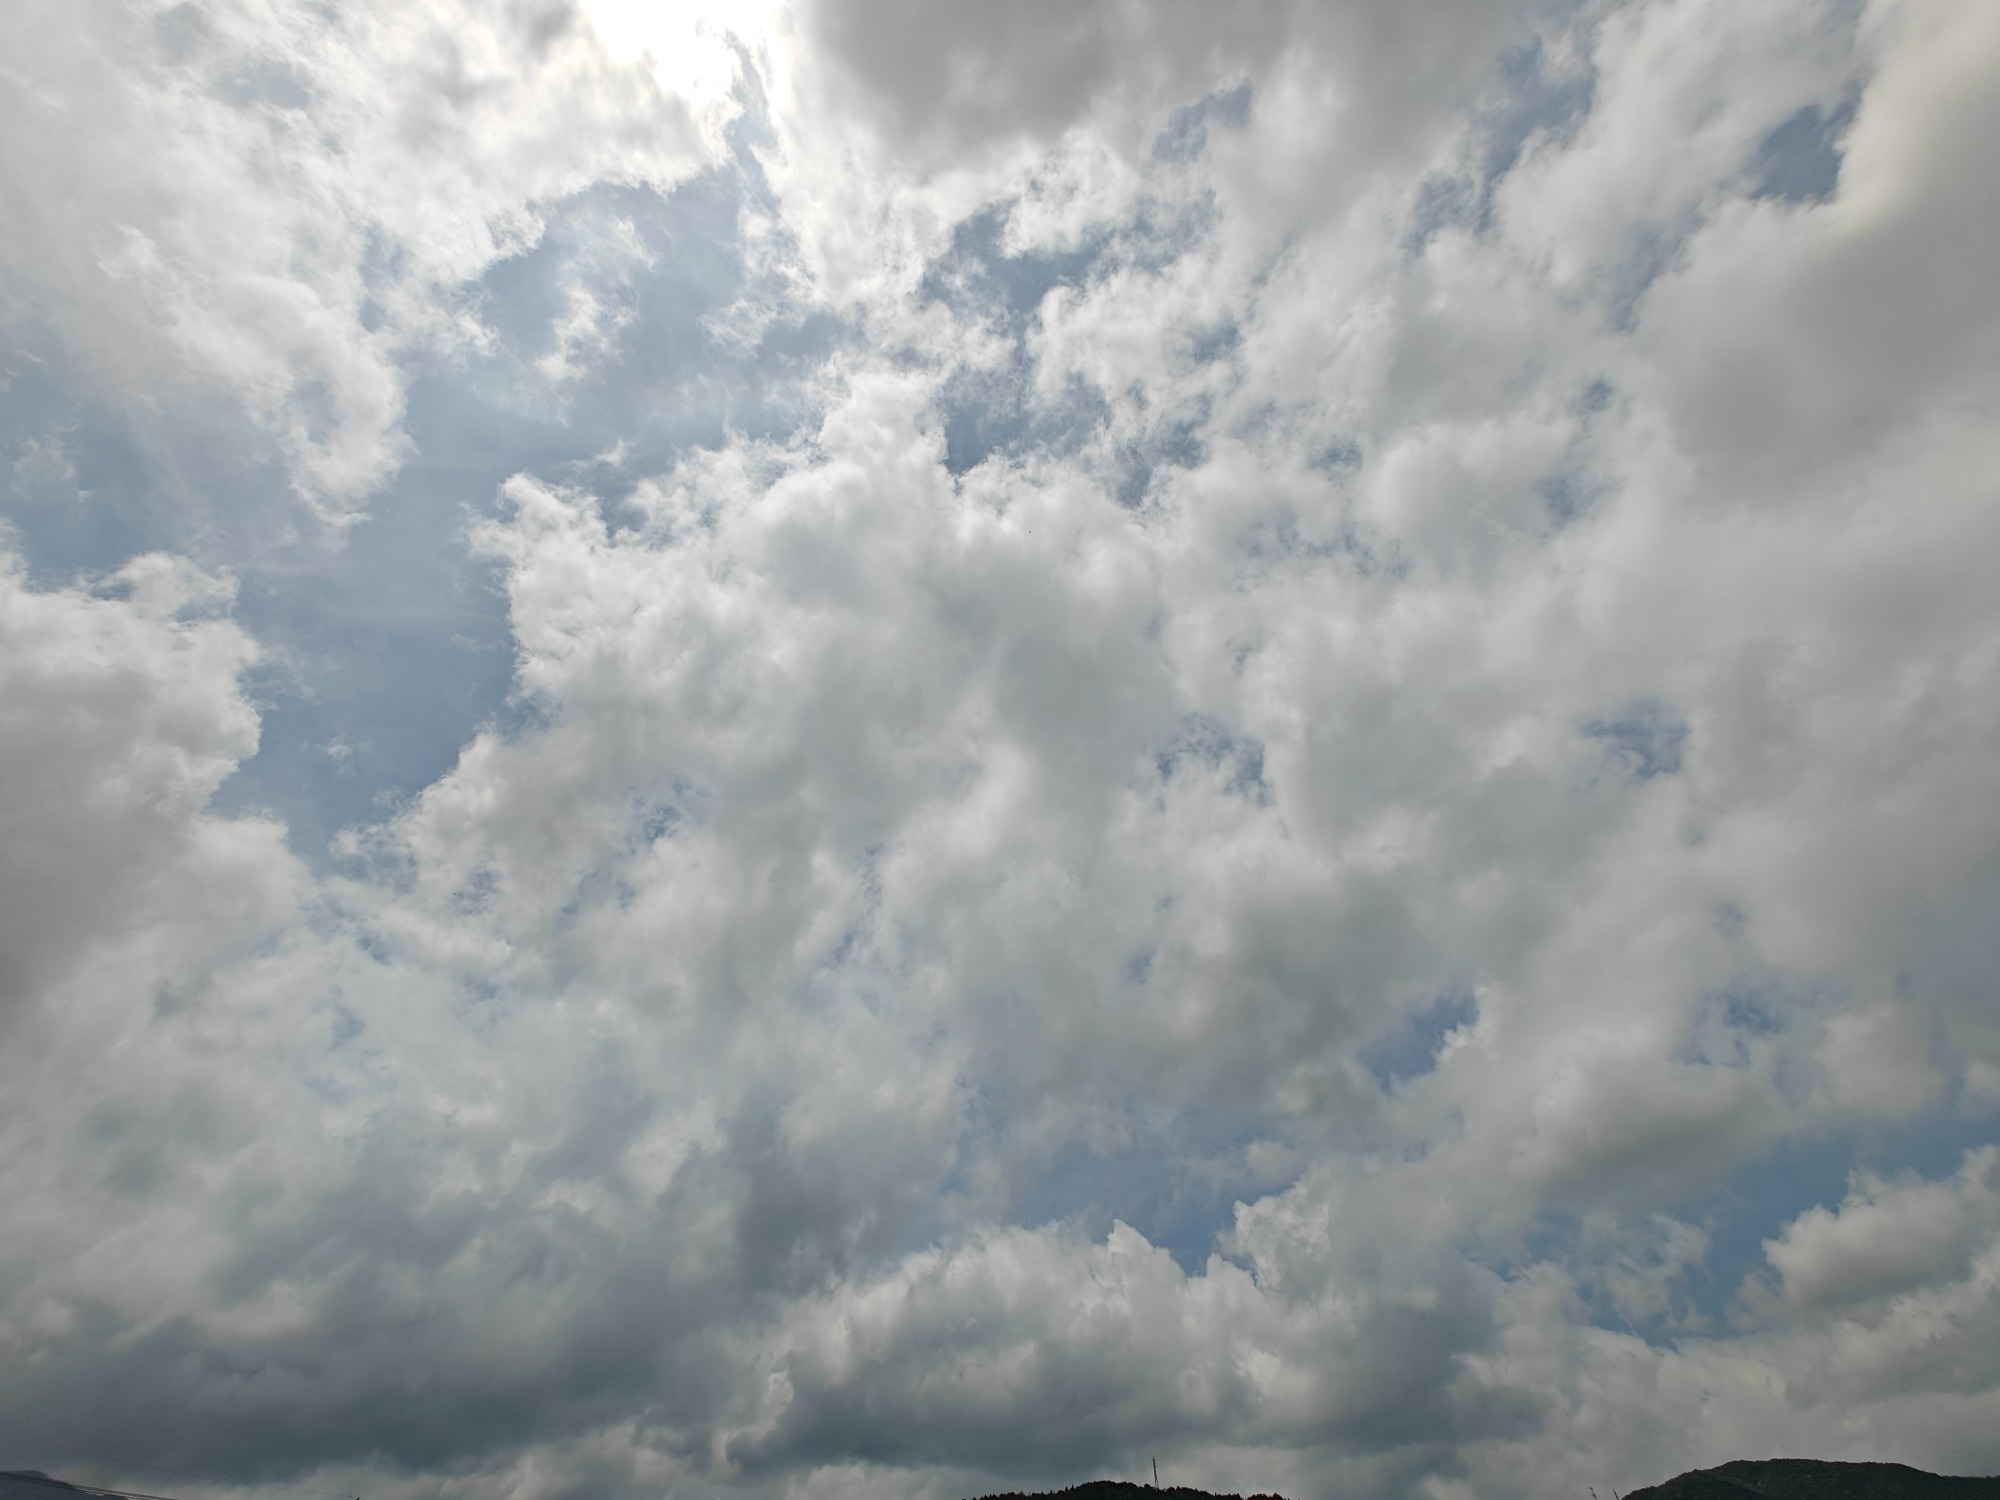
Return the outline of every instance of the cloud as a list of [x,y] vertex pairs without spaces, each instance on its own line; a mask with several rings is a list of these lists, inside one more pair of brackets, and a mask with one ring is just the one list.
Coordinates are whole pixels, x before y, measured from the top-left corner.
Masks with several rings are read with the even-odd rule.
[[[132,1480],[149,1463],[212,1477],[217,1491],[957,1494],[1162,1465],[1219,1489],[1447,1496],[1640,1483],[1772,1446],[1973,1470],[1994,1464],[1992,1148],[1977,1138],[2000,1058],[1990,1001],[1996,822],[1992,316],[1975,247],[1994,207],[1971,166],[1994,55],[1978,8],[1659,1],[1528,14],[1510,6],[937,10],[826,2],[722,31],[612,7],[320,14],[303,8],[29,11],[10,24],[50,60],[5,106],[55,143],[10,159],[8,495],[18,561],[0,580],[0,953],[4,953],[0,1425],[34,1448],[0,1458]],[[200,520],[290,487],[339,525],[310,544]],[[178,508],[165,542],[133,517]]]
[[1779,1238],[1764,1243],[1787,1303],[1807,1305],[1881,1296],[1968,1274],[1976,1229],[1993,1214],[1995,1150],[1985,1148],[1969,1154],[1956,1180],[1889,1182],[1874,1176],[1858,1176],[1839,1209],[1814,1208],[1790,1222]]
[[25,587],[16,558],[4,558],[0,728],[10,769],[0,822],[4,825],[6,909],[0,920],[0,1024],[6,1024],[73,972],[103,934],[128,926],[142,930],[182,903],[174,887],[187,869],[224,884],[250,877],[231,868],[247,850],[231,846],[264,831],[204,824],[197,817],[215,788],[256,745],[256,716],[235,685],[256,654],[254,645],[223,617],[231,585],[173,558],[151,555],[135,559],[95,592],[40,593]]
[[8,240],[9,318],[46,322],[100,385],[139,405],[175,393],[196,413],[208,392],[238,407],[282,450],[299,494],[333,518],[352,514],[407,455],[401,353],[475,335],[450,292],[508,249],[536,236],[540,206],[600,179],[671,186],[714,158],[728,97],[668,94],[641,63],[618,64],[568,5],[515,5],[490,14],[461,9],[350,8],[333,17],[310,5],[94,3],[80,7],[31,4],[9,14],[10,51],[34,64],[6,80]]
[[[1304,5],[1228,15],[1194,3],[1141,7],[1105,0],[1080,6],[1033,4],[990,15],[943,13],[893,0],[826,0],[802,9],[797,25],[810,44],[806,64],[833,74],[847,97],[868,106],[899,145],[925,155],[946,145],[959,153],[1009,136],[1048,140],[1090,114],[1180,105],[1233,72],[1265,72],[1287,49],[1304,48],[1322,69],[1322,86],[1359,95],[1354,114],[1366,130],[1380,129],[1432,107],[1484,59],[1485,49],[1521,22],[1519,6],[1470,0],[1405,7],[1371,4],[1330,12]],[[1399,74],[1403,102],[1389,102],[1382,73]],[[1355,65],[1366,56],[1376,69]]]

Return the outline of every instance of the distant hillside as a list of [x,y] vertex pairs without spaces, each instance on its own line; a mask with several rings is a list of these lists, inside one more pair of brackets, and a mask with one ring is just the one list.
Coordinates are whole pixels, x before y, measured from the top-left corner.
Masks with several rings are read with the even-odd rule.
[[[981,1500],[1244,1500],[1238,1495],[1216,1495],[1200,1490],[1182,1487],[1155,1487],[1119,1481],[1093,1481],[1065,1489],[1028,1495],[1013,1492],[985,1497]],[[1255,1495],[1247,1500],[1284,1500],[1277,1495]]]
[[40,1470],[0,1471],[0,1500],[165,1500],[165,1497],[108,1489],[98,1486],[73,1484],[50,1476]]
[[2000,1500],[2000,1477],[1940,1476],[1898,1464],[1825,1462],[1812,1460],[1783,1459],[1763,1461],[1736,1461],[1712,1469],[1691,1471],[1652,1487],[1626,1493],[1622,1500]]
[[[2000,1500],[2000,1477],[1946,1477],[1895,1464],[1826,1462],[1809,1460],[1734,1461],[1713,1469],[1687,1472],[1663,1483],[1624,1494],[1621,1500]],[[1012,1493],[988,1496],[981,1500],[1241,1500],[1185,1487],[1160,1488],[1117,1481],[1097,1481],[1062,1490],[1030,1495]],[[1249,1500],[1282,1500],[1275,1496],[1252,1496]],[[1600,1500],[1611,1500],[1607,1490]]]
[[78,1496],[81,1491],[38,1470],[0,1471],[0,1500],[50,1500],[50,1491],[65,1492]]

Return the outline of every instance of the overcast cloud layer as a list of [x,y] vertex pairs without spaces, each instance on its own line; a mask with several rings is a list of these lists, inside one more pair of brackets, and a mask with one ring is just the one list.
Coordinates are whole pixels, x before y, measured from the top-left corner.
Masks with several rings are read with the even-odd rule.
[[821,0],[717,13],[630,0],[12,0],[0,41],[0,1464],[192,1496],[952,1498],[1143,1473],[1230,1491],[1447,1500],[1624,1491],[1700,1464],[1786,1454],[2000,1471],[2000,171],[2000,7],[1983,0],[1352,0],[1339,5]]

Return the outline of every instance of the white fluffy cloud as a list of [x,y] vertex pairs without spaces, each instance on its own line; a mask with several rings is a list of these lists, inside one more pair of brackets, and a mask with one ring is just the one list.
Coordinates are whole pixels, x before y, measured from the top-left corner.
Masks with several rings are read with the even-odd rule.
[[174,420],[217,398],[239,408],[282,447],[302,496],[335,516],[350,511],[407,456],[399,353],[468,334],[473,312],[448,294],[507,248],[532,240],[547,202],[602,180],[672,185],[713,158],[728,114],[731,72],[721,36],[684,36],[679,50],[702,57],[681,92],[665,91],[647,53],[609,52],[590,15],[564,0],[499,5],[327,6],[259,0],[95,0],[79,5],[30,2],[8,16],[11,69],[0,82],[6,152],[0,180],[10,230],[0,264],[10,319],[42,321],[123,405]]
[[1986,1147],[1969,1154],[1956,1180],[1887,1182],[1869,1175],[1858,1179],[1838,1209],[1813,1208],[1788,1224],[1780,1238],[1766,1243],[1767,1255],[1780,1278],[1783,1297],[1789,1303],[1847,1302],[1966,1276],[1981,1232],[1991,1235],[1994,1213],[1995,1148]]
[[229,584],[170,557],[137,557],[109,581],[103,594],[27,590],[11,556],[0,579],[0,737],[8,769],[0,816],[8,898],[1,920],[0,1016],[7,1020],[63,979],[99,939],[124,929],[142,932],[180,904],[179,884],[190,865],[225,883],[244,828],[228,829],[200,817],[208,798],[256,743],[257,715],[238,693],[236,678],[254,659],[254,646],[216,611],[227,608]]
[[[232,614],[231,557],[142,555],[105,576],[54,576],[31,555],[0,582],[3,891],[0,1323],[8,1462],[410,1494],[954,1494],[1163,1464],[1215,1488],[1453,1496],[1637,1483],[1776,1448],[1969,1470],[1998,1464],[1993,1117],[2000,614],[1993,609],[1996,200],[1983,167],[2000,34],[1980,4],[1663,0],[1541,13],[1484,5],[958,11],[830,1],[739,23],[570,9],[26,11],[6,24],[57,60],[6,105],[54,144],[9,156],[11,315],[53,326],[106,406],[171,412],[190,371],[242,404],[214,430],[267,443],[323,512],[355,516],[406,456],[446,488],[485,470],[403,431],[418,379],[549,434],[437,560],[492,566],[515,647],[514,696],[421,794],[300,858],[280,807],[227,815],[214,796],[258,749],[260,648]],[[39,435],[15,472],[57,472]]]

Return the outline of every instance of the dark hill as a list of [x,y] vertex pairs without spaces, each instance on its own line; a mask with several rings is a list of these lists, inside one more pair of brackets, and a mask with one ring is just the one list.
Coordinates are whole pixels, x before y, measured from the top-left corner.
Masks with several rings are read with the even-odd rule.
[[62,1495],[81,1496],[81,1491],[38,1470],[0,1471],[0,1500],[61,1500]]
[[1623,1500],[2000,1500],[2000,1477],[1941,1476],[1893,1463],[1846,1463],[1783,1459],[1763,1461],[1735,1461],[1712,1469],[1687,1472],[1660,1484],[1627,1493]]
[[[2000,1500],[2000,1477],[1941,1476],[1901,1465],[1882,1463],[1847,1463],[1784,1459],[1732,1462],[1713,1469],[1690,1471],[1657,1485],[1626,1493],[1622,1500]],[[1096,1481],[1061,1490],[1030,1495],[1015,1493],[987,1496],[982,1500],[1241,1500],[1184,1487],[1160,1488],[1118,1481]],[[1249,1500],[1281,1500],[1275,1496],[1252,1496]]]
[[[1065,1489],[1028,1495],[1011,1492],[982,1498],[985,1500],[1244,1500],[1238,1495],[1214,1495],[1208,1492],[1182,1487],[1153,1488],[1147,1485],[1118,1481],[1093,1481]],[[1256,1495],[1248,1500],[1284,1500],[1277,1495]]]

